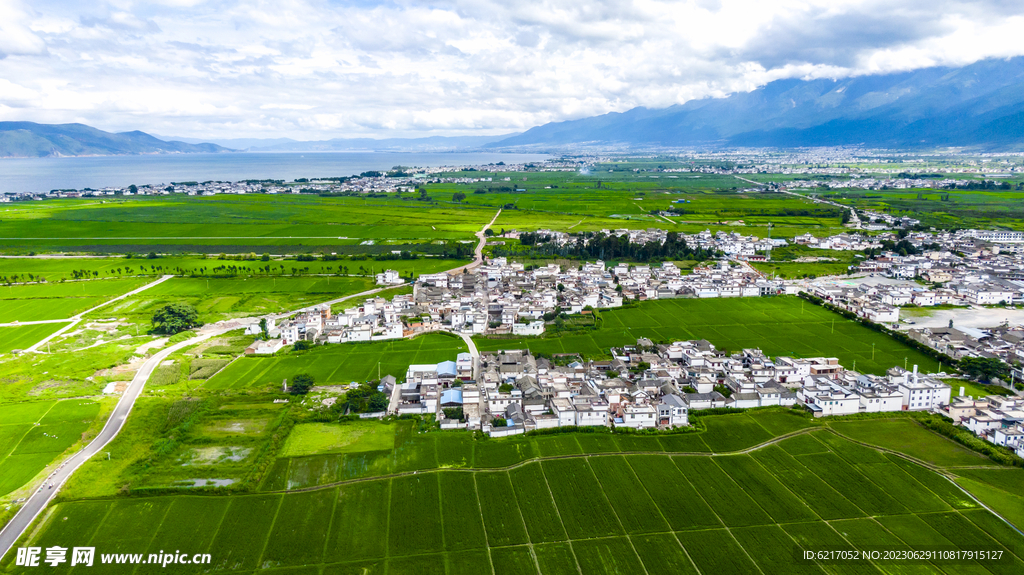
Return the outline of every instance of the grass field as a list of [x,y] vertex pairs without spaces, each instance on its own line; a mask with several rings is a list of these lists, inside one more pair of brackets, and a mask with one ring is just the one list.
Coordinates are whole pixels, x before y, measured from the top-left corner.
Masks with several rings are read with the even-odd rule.
[[[967,566],[923,562],[911,572],[1019,572],[1024,566],[1020,553],[1024,539],[974,502],[949,499],[936,485],[951,484],[932,471],[904,460],[898,466],[889,456],[819,431],[799,436],[740,455],[584,455],[570,443],[551,451],[576,453],[502,470],[423,471],[405,476],[376,478],[299,493],[204,497],[178,496],[62,502],[21,545],[67,545],[71,538],[97,546],[96,555],[113,552],[156,553],[161,549],[179,549],[185,553],[211,553],[214,569],[240,571],[289,569],[288,573],[464,573],[468,570],[499,573],[801,573],[892,572],[892,565],[883,562],[842,565],[797,561],[802,548],[933,545],[955,548],[983,547],[1005,551],[1002,563],[976,561]],[[783,411],[740,414],[783,431],[797,427]],[[487,440],[476,445],[515,445],[515,441]],[[1001,480],[1015,486],[1020,479],[1009,476]],[[9,557],[2,568],[15,573]],[[171,571],[190,572],[179,565]]]
[[345,453],[386,450],[393,448],[394,444],[393,429],[367,422],[340,424],[314,423],[301,424],[293,428],[281,453],[282,457],[290,457],[323,453]]
[[119,279],[70,282],[64,283],[0,286],[0,323],[48,320],[68,318],[145,284],[148,280],[141,278]]
[[480,351],[527,348],[536,353],[581,353],[591,358],[608,357],[610,347],[635,344],[638,337],[647,337],[656,342],[698,339],[707,339],[720,349],[737,352],[745,348],[759,348],[770,356],[837,357],[845,367],[867,373],[882,374],[890,367],[917,364],[925,373],[939,368],[938,362],[903,344],[850,320],[794,297],[703,299],[678,299],[643,302],[635,307],[601,311],[603,326],[591,332],[573,333],[552,338],[490,339],[476,338]]
[[89,317],[128,317],[131,321],[148,322],[156,310],[170,303],[186,303],[196,308],[202,321],[210,322],[233,317],[270,313],[297,308],[369,290],[375,288],[373,280],[359,277],[210,278],[175,277],[145,291],[100,309]]
[[25,484],[62,453],[78,441],[96,417],[100,408],[99,404],[91,400],[71,399],[67,400],[0,405],[0,496],[4,496]]
[[390,374],[402,379],[411,363],[435,363],[446,360],[454,360],[457,353],[466,351],[465,343],[460,339],[449,335],[429,334],[417,338],[367,343],[328,345],[320,346],[311,351],[299,354],[287,353],[277,357],[263,358],[245,357],[238,360],[206,382],[204,386],[207,390],[240,389],[278,385],[300,373],[312,374],[318,384],[361,382],[371,379],[377,379],[378,365],[381,376]]
[[12,327],[0,327],[0,353],[6,353],[18,349],[25,349],[31,346],[57,331],[67,324],[59,322],[55,323],[37,324]]

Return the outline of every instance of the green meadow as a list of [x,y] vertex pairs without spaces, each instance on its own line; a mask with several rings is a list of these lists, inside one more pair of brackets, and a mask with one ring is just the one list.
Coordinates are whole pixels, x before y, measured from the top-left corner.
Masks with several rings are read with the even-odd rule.
[[845,367],[868,373],[883,374],[889,367],[918,364],[924,372],[938,371],[938,362],[905,345],[855,322],[794,297],[774,297],[715,299],[669,299],[643,302],[627,308],[601,310],[602,327],[591,331],[572,332],[545,338],[488,339],[477,337],[475,341],[480,351],[527,348],[536,353],[581,353],[590,358],[608,357],[610,347],[636,344],[637,337],[645,337],[657,342],[699,339],[707,339],[719,349],[736,352],[746,348],[759,348],[770,356],[818,357],[837,357]]

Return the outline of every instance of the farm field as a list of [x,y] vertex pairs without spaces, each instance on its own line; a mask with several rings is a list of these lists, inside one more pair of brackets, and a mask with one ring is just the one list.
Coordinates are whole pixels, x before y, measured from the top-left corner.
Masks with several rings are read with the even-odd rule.
[[127,317],[135,321],[147,322],[159,308],[171,303],[186,303],[195,307],[203,321],[208,322],[234,317],[280,312],[374,289],[374,280],[361,277],[345,277],[213,278],[175,277],[150,289],[98,310],[93,314],[97,317]]
[[70,399],[66,400],[0,405],[0,498],[23,486],[59,455],[80,440],[99,412],[100,405],[92,400]]
[[71,282],[4,286],[0,288],[0,323],[64,319],[87,310],[113,298],[149,283],[150,279],[140,278],[97,280]]
[[209,253],[281,252],[294,253],[341,250],[364,239],[425,240],[472,239],[472,234],[493,217],[496,210],[471,206],[443,205],[414,201],[410,194],[404,200],[396,194],[383,199],[346,197],[330,198],[304,194],[300,195],[258,195],[236,196],[133,198],[101,204],[92,200],[37,202],[29,208],[18,206],[8,211],[0,225],[0,245],[6,252],[59,251],[162,253],[198,252]]
[[55,323],[35,324],[11,327],[0,327],[0,354],[5,353],[18,349],[25,349],[40,341],[65,326],[66,322],[57,322]]
[[366,343],[341,344],[319,346],[310,351],[299,354],[289,353],[275,357],[243,357],[207,381],[203,388],[210,390],[259,388],[269,385],[279,386],[282,381],[301,373],[313,375],[318,385],[341,384],[377,379],[378,369],[382,376],[390,374],[402,378],[411,363],[436,363],[446,360],[454,360],[457,353],[466,351],[465,342],[454,336],[435,334],[427,334],[416,338]]
[[829,427],[852,439],[903,453],[938,466],[998,466],[995,462],[973,451],[969,450],[930,431],[916,422],[906,419],[894,419],[892,420],[846,421],[839,420],[830,422]]
[[[761,571],[823,573],[836,571],[836,566],[795,560],[800,548],[931,545],[959,548],[983,547],[1005,551],[1005,560],[999,563],[973,562],[972,573],[1012,573],[1024,568],[1020,554],[1023,538],[973,501],[952,501],[929,486],[946,481],[934,472],[904,460],[901,465],[886,463],[888,456],[834,436],[818,443],[814,453],[788,455],[789,442],[805,441],[795,452],[808,451],[806,433],[738,455],[576,454],[501,470],[436,470],[396,477],[369,476],[364,480],[302,492],[199,497],[184,495],[61,502],[19,545],[66,546],[71,538],[95,544],[97,555],[114,552],[153,553],[170,548],[187,553],[211,553],[213,569],[250,572],[256,569],[289,569],[304,573],[465,573],[467,568],[498,573],[723,573]],[[793,428],[780,410],[742,414],[758,424],[760,413],[780,429]],[[891,572],[891,564],[864,562],[841,571]],[[933,572],[950,566],[923,562],[918,571]],[[516,443],[494,439],[474,442],[478,447]],[[823,459],[841,463],[841,472],[825,467]],[[133,533],[129,541],[110,537],[116,533]],[[14,573],[11,557],[0,568]],[[66,572],[66,564],[51,571]]]
[[798,298],[777,296],[769,298],[697,299],[677,299],[648,301],[629,308],[601,310],[602,326],[594,331],[563,334],[550,338],[492,339],[476,338],[477,347],[482,351],[529,348],[533,353],[581,353],[590,358],[608,357],[610,347],[635,344],[638,337],[646,337],[656,342],[697,339],[707,339],[719,349],[737,352],[745,348],[759,348],[770,356],[819,357],[838,357],[841,364],[865,373],[882,374],[892,366],[919,365],[923,372],[935,371],[939,366],[937,361],[886,336],[822,308],[804,302]]
[[[131,276],[151,277],[148,281],[165,274],[221,277],[226,276],[243,278],[248,276],[286,278],[294,273],[309,275],[371,275],[371,271],[379,272],[385,269],[394,269],[403,275],[436,272],[455,268],[470,261],[437,257],[424,257],[408,260],[327,260],[301,261],[275,257],[266,262],[261,261],[261,253],[244,255],[249,259],[231,259],[226,254],[223,260],[219,255],[207,257],[160,257],[155,259],[115,257],[60,258],[0,258],[0,278],[6,277],[12,281],[21,281],[43,276],[50,282],[58,282],[62,279],[72,280],[76,271],[80,277],[108,278],[127,278]],[[27,289],[28,286],[0,286],[4,289]],[[63,285],[77,286],[81,289],[79,282],[69,282]],[[389,252],[398,247],[387,247]]]
[[[588,453],[669,452],[727,453],[754,447],[777,436],[819,426],[821,422],[789,410],[780,409],[704,417],[707,432],[659,435],[629,435],[605,433],[581,433],[509,438],[495,441],[480,441],[463,432],[417,434],[411,422],[398,422],[390,425],[359,423],[330,424],[327,429],[333,437],[351,437],[374,425],[384,437],[373,441],[364,438],[348,447],[326,447],[316,454],[307,448],[295,454],[303,457],[289,457],[288,445],[259,488],[265,491],[302,489],[336,482],[414,470],[462,468],[491,469],[515,466],[538,457],[556,457]],[[306,441],[305,431],[300,431],[298,445],[312,446],[317,440]],[[512,478],[531,475],[515,468],[511,473]]]

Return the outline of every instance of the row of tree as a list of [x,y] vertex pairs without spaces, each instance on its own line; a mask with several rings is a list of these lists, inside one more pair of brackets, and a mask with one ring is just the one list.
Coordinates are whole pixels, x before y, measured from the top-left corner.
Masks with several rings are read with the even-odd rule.
[[[606,260],[623,260],[637,262],[676,260],[691,260],[702,261],[720,256],[720,251],[698,246],[692,246],[677,232],[669,232],[664,242],[652,241],[641,243],[631,242],[627,236],[621,236],[587,233],[573,235],[565,245],[556,245],[548,235],[526,234],[526,242],[520,237],[520,245],[529,247],[525,254],[531,257],[554,257],[589,260],[599,259]],[[523,249],[509,249],[498,246],[494,248],[494,255],[523,255]]]

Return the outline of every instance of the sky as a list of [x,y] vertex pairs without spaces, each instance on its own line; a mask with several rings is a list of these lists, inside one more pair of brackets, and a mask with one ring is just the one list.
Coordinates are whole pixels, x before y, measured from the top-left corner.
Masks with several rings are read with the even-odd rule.
[[385,1],[299,0],[288,2],[229,0],[88,1],[0,0],[0,121],[79,122],[110,131],[141,130],[155,134],[214,139],[247,138],[421,137],[435,135],[493,135],[522,131],[541,124],[645,106],[657,108],[752,89],[780,78],[834,78],[901,71],[939,65],[962,66],[985,58],[1024,55],[1024,2],[1017,0],[687,0],[489,0]]

